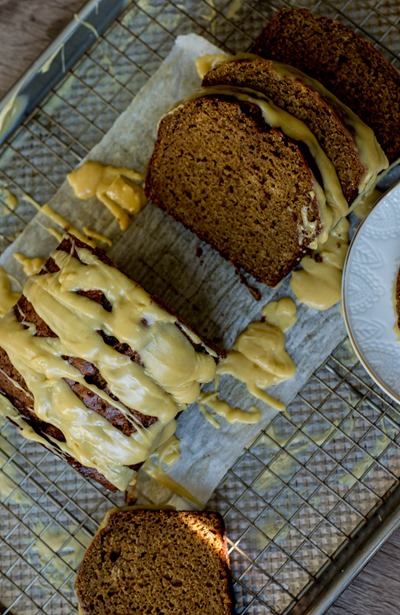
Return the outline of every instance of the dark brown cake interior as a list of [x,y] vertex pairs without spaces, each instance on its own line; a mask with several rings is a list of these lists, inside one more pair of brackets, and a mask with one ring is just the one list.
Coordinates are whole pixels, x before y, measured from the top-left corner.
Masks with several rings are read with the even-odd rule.
[[81,610],[86,615],[130,615],[134,613],[142,615],[228,615],[233,613],[233,601],[228,553],[223,520],[217,512],[181,512],[170,510],[125,510],[110,513],[105,527],[98,532],[84,557],[75,585]]
[[[270,128],[265,122],[258,106],[250,103],[234,101],[218,96],[206,96],[186,103],[164,117],[159,126],[158,138],[148,169],[146,181],[146,194],[153,202],[163,208],[215,248],[236,266],[242,267],[264,283],[274,286],[290,271],[320,230],[319,208],[314,189],[314,182],[310,167],[298,145],[279,130]],[[299,242],[299,227],[305,213],[310,223],[315,222],[315,230],[303,243]]]
[[278,106],[294,116],[305,122],[317,138],[322,148],[332,162],[336,170],[346,199],[349,204],[356,198],[359,190],[359,185],[365,173],[365,167],[361,161],[354,140],[351,127],[346,125],[346,117],[318,92],[304,83],[299,78],[293,79],[289,77],[282,78],[271,60],[259,59],[238,60],[225,63],[208,72],[203,79],[203,86],[224,85],[238,87],[248,87],[263,93]]

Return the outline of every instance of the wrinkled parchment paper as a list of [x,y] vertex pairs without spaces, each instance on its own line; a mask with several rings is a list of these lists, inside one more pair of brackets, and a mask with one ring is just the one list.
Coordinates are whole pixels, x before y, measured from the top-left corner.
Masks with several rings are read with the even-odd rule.
[[[270,300],[291,295],[287,278],[277,289],[270,289],[249,279],[252,285],[261,291],[261,301],[256,301],[230,264],[180,224],[149,203],[134,220],[128,230],[122,233],[113,217],[97,200],[78,201],[66,181],[50,202],[51,207],[81,229],[85,224],[110,237],[114,242],[109,254],[121,268],[151,293],[162,297],[199,334],[229,350],[237,336],[251,321],[260,319],[262,306]],[[173,104],[190,94],[200,83],[195,66],[195,57],[220,51],[204,39],[194,35],[179,36],[169,56],[101,141],[89,154],[87,158],[118,166],[128,166],[144,173],[152,151],[159,119]],[[231,405],[245,409],[256,404],[262,411],[262,419],[255,425],[231,424],[219,417],[220,429],[216,428],[207,421],[197,406],[193,405],[179,417],[177,434],[181,441],[181,458],[170,470],[170,475],[201,502],[206,503],[215,488],[247,444],[271,421],[276,411],[251,397],[243,384],[225,375],[219,383],[220,397],[226,399]],[[299,304],[297,323],[286,333],[287,349],[297,366],[297,377],[268,391],[287,404],[344,336],[345,329],[338,305],[323,313]],[[45,228],[53,224],[40,212],[1,257],[0,262],[6,271],[22,279],[21,267],[11,256],[18,250],[28,256],[47,256],[57,243]]]

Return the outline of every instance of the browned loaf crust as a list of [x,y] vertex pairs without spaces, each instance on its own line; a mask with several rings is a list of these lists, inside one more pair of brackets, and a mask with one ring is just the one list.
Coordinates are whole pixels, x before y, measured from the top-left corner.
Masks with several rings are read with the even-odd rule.
[[104,526],[96,534],[85,555],[77,577],[75,586],[81,612],[85,615],[130,615],[134,613],[152,615],[164,613],[170,615],[229,615],[234,613],[234,606],[228,550],[223,519],[217,512],[206,512],[162,510],[124,509],[109,512]]
[[[305,152],[282,132],[267,125],[257,105],[218,96],[206,96],[185,103],[165,116],[160,123],[156,145],[148,167],[145,190],[148,198],[171,214],[207,242],[235,265],[246,270],[262,282],[274,286],[292,269],[321,230],[317,197],[314,191],[314,178]],[[299,228],[305,211],[310,222],[316,222],[315,232],[299,243]]]
[[317,79],[353,110],[374,132],[378,141],[391,163],[400,157],[400,74],[369,42],[338,21],[322,16],[318,18],[306,9],[284,8],[268,23],[254,44],[252,51],[266,58],[290,64]]
[[272,61],[262,58],[257,59],[239,59],[226,62],[208,72],[203,79],[203,86],[224,85],[238,87],[247,87],[258,91],[264,94],[278,106],[304,122],[314,134],[322,148],[335,167],[345,198],[349,204],[357,197],[360,184],[367,170],[361,160],[354,138],[352,129],[340,108],[335,108],[334,104],[309,85],[296,78],[282,77],[277,71]]
[[395,298],[396,320],[397,326],[400,331],[400,268],[399,270],[396,279]]
[[[71,456],[60,450],[48,438],[65,443],[65,437],[60,429],[40,419],[34,412],[34,400],[22,376],[14,367],[4,349],[0,347],[0,393],[5,395],[25,421],[35,432],[49,442],[49,448],[65,460],[76,470],[85,477],[95,480],[111,491],[117,491],[116,487],[112,484],[96,469],[84,466]],[[145,429],[157,421],[157,417],[145,415],[133,408],[126,408],[135,419],[134,424],[118,409],[81,384],[67,379],[69,386],[86,407],[102,416],[125,435],[129,436],[141,425]],[[39,317],[31,303],[23,295],[13,309],[17,320],[36,325],[36,336],[45,337],[55,337],[54,333],[44,321]],[[109,390],[106,382],[95,365],[78,357],[63,357],[81,372],[87,382],[93,384],[107,393],[112,398],[117,400]],[[104,251],[98,248],[93,248],[76,238],[64,238],[57,249],[79,258],[75,248],[83,247],[91,251],[104,263],[116,267]],[[125,343],[121,343],[115,338],[102,334],[104,341],[132,360],[141,364],[141,357]],[[102,305],[108,312],[112,308],[103,293],[99,290],[79,291],[77,292]],[[51,257],[42,269],[42,273],[58,271],[58,267]],[[128,467],[137,470],[142,463]]]

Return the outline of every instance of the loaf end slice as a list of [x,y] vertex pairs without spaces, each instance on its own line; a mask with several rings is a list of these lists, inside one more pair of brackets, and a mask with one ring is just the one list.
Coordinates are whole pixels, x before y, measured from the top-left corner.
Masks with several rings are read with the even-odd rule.
[[374,132],[391,164],[400,157],[400,74],[381,53],[376,50],[368,41],[345,25],[338,21],[324,16],[314,16],[308,9],[294,8],[284,8],[277,12],[275,16],[265,27],[257,39],[252,49],[255,54],[292,65],[318,80],[356,113]]
[[185,613],[192,615],[231,615],[234,611],[234,604],[227,544],[223,519],[217,512],[209,512],[136,509],[112,510],[95,536],[85,555],[77,577],[75,587],[81,613],[85,615],[131,615],[131,613],[181,615]]

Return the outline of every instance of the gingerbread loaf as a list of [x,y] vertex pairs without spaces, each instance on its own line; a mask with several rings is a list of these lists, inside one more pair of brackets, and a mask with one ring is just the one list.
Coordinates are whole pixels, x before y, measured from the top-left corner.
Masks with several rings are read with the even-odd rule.
[[227,544],[223,519],[218,513],[210,512],[136,509],[111,510],[86,552],[76,580],[75,587],[79,603],[79,612],[83,615],[129,615],[133,613],[153,615],[164,613],[170,615],[230,615],[234,613],[234,604]]
[[365,124],[345,105],[318,82],[291,66],[249,54],[240,54],[221,61],[204,75],[202,86],[211,87],[220,85],[249,88],[261,93],[278,106],[304,122],[315,136],[335,168],[345,197],[350,206],[361,192],[376,182],[377,175],[388,166],[387,159],[378,143],[372,130]]
[[325,203],[325,196],[316,177],[318,170],[306,147],[287,136],[283,131],[268,124],[257,104],[232,97],[230,93],[208,94],[209,88],[204,88],[201,96],[183,103],[162,118],[159,126],[157,141],[148,167],[145,188],[148,198],[172,215],[207,242],[236,266],[244,269],[266,284],[274,286],[290,271],[320,234],[323,226],[321,211]]
[[64,459],[83,475],[95,479],[110,490],[125,490],[134,478],[136,471],[155,447],[173,434],[176,424],[175,417],[198,396],[201,383],[212,381],[215,371],[215,358],[201,341],[184,323],[117,268],[104,251],[89,246],[72,236],[67,236],[53,253],[40,274],[28,279],[19,302],[0,322],[0,412],[18,426],[23,436],[38,441]]
[[265,27],[252,48],[252,52],[268,59],[290,64],[319,81],[357,114],[373,131],[388,159],[391,164],[400,157],[400,73],[364,38],[339,21],[323,16],[316,16],[306,9],[298,8],[282,8]]

